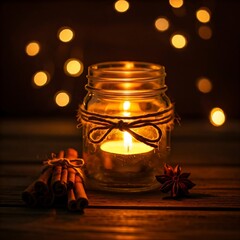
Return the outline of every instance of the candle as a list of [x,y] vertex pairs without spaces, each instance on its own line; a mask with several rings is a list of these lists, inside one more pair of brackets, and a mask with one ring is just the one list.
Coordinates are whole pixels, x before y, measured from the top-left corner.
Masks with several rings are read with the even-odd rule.
[[[114,178],[117,177],[116,173],[126,174],[125,177],[128,177],[132,174],[138,175],[138,174],[142,175],[143,169],[144,171],[152,165],[148,163],[153,160],[152,157],[154,152],[153,148],[141,142],[133,142],[132,147],[128,147],[124,141],[107,141],[101,145],[100,150],[101,148],[101,159],[103,159],[103,165],[106,170],[111,170],[111,175],[112,173]],[[122,174],[121,177],[124,177]]]
[[133,142],[135,143],[131,146],[133,147],[128,147],[124,146],[124,142],[122,141],[110,141],[103,143],[101,146],[101,150],[109,153],[118,154],[128,155],[137,154],[141,154],[149,152],[153,150],[153,148],[141,142]]
[[[104,159],[104,168],[114,170],[114,173],[118,172],[133,173],[141,172],[141,169],[148,165],[148,161],[150,161],[153,153],[153,148],[141,142],[133,142],[132,137],[128,132],[123,132],[123,140],[110,141],[104,142],[101,146],[102,155],[102,159]],[[130,102],[125,101],[123,105],[124,109],[130,108]],[[128,112],[124,112],[124,116],[129,115]]]

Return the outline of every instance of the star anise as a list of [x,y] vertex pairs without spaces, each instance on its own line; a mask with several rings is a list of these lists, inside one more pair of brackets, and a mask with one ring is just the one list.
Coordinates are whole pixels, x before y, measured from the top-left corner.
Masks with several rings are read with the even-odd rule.
[[186,195],[190,193],[187,191],[195,186],[195,185],[192,181],[187,178],[190,176],[190,173],[181,173],[181,168],[178,164],[175,168],[165,163],[164,166],[164,173],[165,174],[156,176],[157,181],[161,183],[162,184],[160,190],[161,191],[167,194],[170,190],[171,192],[171,197],[181,197]]

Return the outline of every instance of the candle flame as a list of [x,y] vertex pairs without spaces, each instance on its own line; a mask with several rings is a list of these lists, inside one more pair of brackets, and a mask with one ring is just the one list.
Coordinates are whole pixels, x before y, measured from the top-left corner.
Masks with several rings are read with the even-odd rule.
[[132,137],[130,133],[126,132],[122,133],[124,134],[124,146],[128,153],[132,148]]

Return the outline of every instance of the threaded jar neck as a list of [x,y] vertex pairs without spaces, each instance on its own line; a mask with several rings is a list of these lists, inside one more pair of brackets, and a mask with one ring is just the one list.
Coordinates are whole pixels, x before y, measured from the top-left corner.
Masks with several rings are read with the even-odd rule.
[[143,62],[127,61],[117,61],[115,62],[105,62],[96,64],[89,66],[88,71],[88,84],[85,88],[89,91],[102,91],[107,94],[126,94],[133,95],[146,92],[153,91],[166,91],[165,79],[165,75],[166,75],[164,66],[152,63]]

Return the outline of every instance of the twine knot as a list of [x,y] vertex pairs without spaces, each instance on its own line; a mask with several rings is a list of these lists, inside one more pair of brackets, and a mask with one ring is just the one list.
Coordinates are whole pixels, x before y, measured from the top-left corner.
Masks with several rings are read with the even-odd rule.
[[79,158],[70,159],[68,158],[56,158],[54,153],[53,155],[52,153],[52,159],[49,159],[45,161],[43,161],[43,165],[45,166],[49,166],[53,167],[61,165],[62,167],[71,168],[73,168],[83,179],[83,175],[81,169],[84,165],[85,163],[83,159]]
[[124,120],[119,120],[117,124],[116,123],[116,128],[117,128],[121,131],[125,131],[128,127],[128,123],[123,121]]

